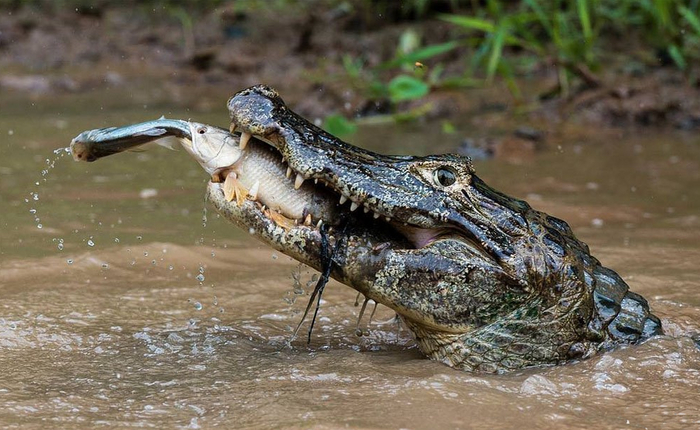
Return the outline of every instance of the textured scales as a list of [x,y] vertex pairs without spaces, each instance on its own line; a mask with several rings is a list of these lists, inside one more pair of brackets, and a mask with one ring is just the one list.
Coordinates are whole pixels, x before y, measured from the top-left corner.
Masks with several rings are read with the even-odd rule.
[[[565,222],[532,209],[526,202],[498,193],[478,178],[468,158],[456,155],[418,157],[382,155],[349,145],[330,135],[289,110],[275,91],[260,85],[237,93],[228,102],[232,120],[231,129],[241,133],[241,138],[223,129],[187,121],[162,119],[124,127],[93,130],[82,133],[71,144],[76,160],[91,161],[167,136],[176,137],[211,176],[207,198],[222,215],[272,247],[321,271],[323,264],[323,224],[334,226],[325,237],[334,250],[331,276],[367,297],[396,311],[414,333],[421,350],[432,359],[469,371],[500,372],[585,358],[619,344],[634,343],[662,332],[660,323],[641,296],[628,291],[628,286],[615,272],[600,265],[583,242],[578,241]],[[260,181],[240,170],[245,177],[232,175],[236,162],[253,162],[249,157],[267,143],[279,153],[279,165],[272,156],[269,174],[284,176],[280,181]],[[254,199],[280,192],[281,188],[294,195],[303,210],[292,220]],[[239,180],[251,180],[249,188],[241,189]]]
[[[233,127],[275,147],[294,171],[305,179],[318,179],[341,196],[373,213],[363,216],[349,210],[348,242],[336,258],[337,267],[332,276],[370,298],[397,311],[415,335],[420,348],[428,357],[465,370],[499,372],[584,358],[621,343],[634,343],[661,332],[661,325],[642,297],[629,291],[625,282],[613,271],[602,266],[563,221],[532,209],[527,203],[496,192],[477,177],[469,159],[455,154],[423,157],[389,156],[375,153],[344,143],[289,110],[274,89],[260,85],[238,92],[228,102]],[[255,208],[233,208],[222,199],[216,186],[210,186],[209,195],[215,207],[227,218],[247,228],[265,242],[296,259],[319,269],[318,231],[305,226],[277,231],[272,221],[253,216]]]

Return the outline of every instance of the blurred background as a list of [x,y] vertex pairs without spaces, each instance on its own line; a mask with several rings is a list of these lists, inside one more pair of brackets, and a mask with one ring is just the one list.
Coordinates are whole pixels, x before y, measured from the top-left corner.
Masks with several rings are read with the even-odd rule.
[[[146,427],[351,428],[697,428],[699,421],[700,353],[693,338],[700,330],[700,0],[402,0],[207,0],[195,1],[157,0],[0,0],[0,370],[0,426],[42,428]],[[228,126],[227,99],[235,92],[260,82],[276,88],[290,108],[353,144],[384,153],[410,154],[459,153],[472,157],[478,175],[491,186],[566,221],[603,264],[619,273],[663,321],[667,336],[567,366],[502,375],[476,375],[455,371],[419,355],[409,332],[397,325],[390,310],[381,307],[373,324],[360,321],[353,291],[337,283],[328,284],[311,344],[289,341],[315,281],[312,271],[258,243],[246,232],[218,218],[202,198],[208,176],[185,152],[154,148],[115,155],[93,163],[75,163],[64,148],[83,130],[141,122],[163,116]],[[366,324],[368,336],[353,335]]]
[[[573,117],[600,125],[668,126],[686,129],[700,128],[698,65],[700,58],[700,2],[696,0],[577,0],[573,1],[419,0],[393,1],[342,0],[215,0],[193,1],[163,0],[136,1],[34,0],[0,0],[0,90],[21,93],[37,101],[58,94],[133,89],[132,101],[153,104],[165,99],[197,110],[221,109],[226,96],[237,90],[261,82],[276,87],[299,112],[321,122],[332,131],[347,135],[370,116],[384,115],[383,120],[439,119],[441,129],[449,132],[454,119],[467,112],[494,112],[514,118],[537,114],[556,121]],[[103,103],[119,103],[112,96]]]

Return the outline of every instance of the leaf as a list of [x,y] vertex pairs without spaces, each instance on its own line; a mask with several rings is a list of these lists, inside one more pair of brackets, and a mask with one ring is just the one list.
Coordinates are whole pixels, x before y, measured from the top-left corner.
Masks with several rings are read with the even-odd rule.
[[683,17],[691,26],[699,37],[700,35],[700,20],[691,10],[684,6],[680,5],[678,8],[679,12]]
[[592,34],[591,25],[588,8],[586,0],[577,0],[578,12],[581,25],[585,41],[588,45],[592,38]]
[[506,32],[506,27],[505,23],[501,23],[498,28],[493,41],[493,47],[492,47],[487,66],[487,82],[492,82],[494,76],[497,70],[498,65],[500,61]]
[[686,62],[678,46],[670,44],[667,49],[669,55],[680,70],[685,70],[686,66]]
[[394,102],[419,99],[429,93],[429,86],[424,82],[411,76],[403,75],[399,75],[390,81],[388,86],[390,99]]
[[325,118],[323,126],[324,129],[331,134],[338,136],[354,134],[357,130],[357,125],[343,116],[339,114],[331,114]]
[[523,0],[535,13],[540,23],[549,35],[551,39],[553,32],[551,22],[537,1],[533,0]]
[[444,120],[441,124],[442,132],[445,134],[453,134],[457,131],[455,127],[450,121]]
[[457,25],[465,28],[470,29],[482,31],[488,33],[493,33],[496,29],[496,25],[489,21],[484,20],[480,19],[463,16],[451,15],[443,15],[438,16],[443,20]]
[[460,45],[459,41],[451,41],[446,43],[433,45],[422,48],[401,56],[400,57],[383,64],[380,67],[384,69],[394,67],[403,64],[409,64],[424,60],[449,51]]

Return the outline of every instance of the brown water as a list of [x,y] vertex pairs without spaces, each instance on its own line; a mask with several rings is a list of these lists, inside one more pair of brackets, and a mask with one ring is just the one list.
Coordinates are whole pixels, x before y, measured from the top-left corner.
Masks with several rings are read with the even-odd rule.
[[[359,310],[349,287],[329,283],[310,347],[301,339],[288,343],[306,302],[311,271],[261,245],[209,211],[203,224],[205,173],[184,153],[159,149],[119,155],[86,165],[52,153],[84,129],[151,119],[163,114],[226,126],[227,113],[214,103],[189,112],[185,101],[143,106],[157,95],[147,92],[115,97],[106,93],[29,101],[18,95],[0,94],[0,292],[0,427],[76,428],[107,426],[206,428],[216,425],[244,428],[618,428],[698,428],[700,424],[700,351],[689,336],[700,331],[700,135],[675,132],[590,132],[586,138],[568,138],[562,145],[513,165],[498,161],[476,162],[481,177],[500,190],[529,200],[533,206],[565,219],[605,265],[619,272],[635,290],[646,297],[669,335],[570,365],[497,376],[464,373],[422,358],[406,329],[397,326],[387,308],[379,308],[366,338],[353,335]],[[459,137],[436,134],[437,125],[402,127],[364,127],[352,142],[386,152],[414,153],[445,152],[455,146]],[[301,286],[294,287],[293,276],[299,275]]]

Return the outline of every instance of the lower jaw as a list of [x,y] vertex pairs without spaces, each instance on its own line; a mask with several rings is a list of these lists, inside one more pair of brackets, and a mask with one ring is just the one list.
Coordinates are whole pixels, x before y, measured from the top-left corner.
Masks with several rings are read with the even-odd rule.
[[249,233],[269,246],[297,260],[317,269],[321,266],[318,253],[321,245],[321,237],[319,229],[313,226],[295,224],[294,221],[280,215],[281,218],[274,219],[269,216],[269,210],[263,210],[262,205],[258,202],[246,199],[240,203],[234,199],[230,201],[225,198],[222,183],[208,182],[206,200],[211,203],[220,215]]

